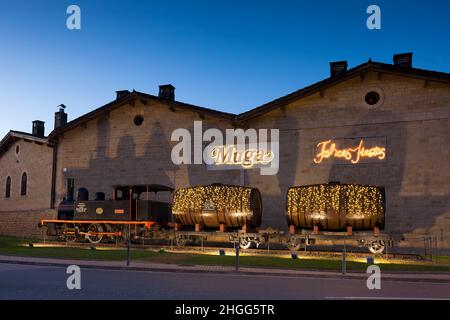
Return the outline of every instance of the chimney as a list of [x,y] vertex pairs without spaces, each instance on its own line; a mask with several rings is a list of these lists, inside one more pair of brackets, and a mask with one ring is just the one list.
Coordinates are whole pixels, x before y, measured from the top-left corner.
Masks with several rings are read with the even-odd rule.
[[36,120],[32,122],[32,135],[37,137],[41,137],[41,138],[45,136],[45,122],[38,120]]
[[347,65],[348,67],[347,61],[338,61],[336,62],[331,62],[330,65],[330,76],[333,77],[338,76],[345,73],[347,70]]
[[176,100],[175,99],[175,87],[170,84],[166,84],[168,85],[160,85],[159,88],[159,97],[165,99],[172,101]]
[[121,91],[116,91],[116,100],[118,100],[128,95],[129,94],[131,93],[127,90],[119,90]]
[[55,117],[54,128],[56,129],[60,127],[65,126],[67,123],[67,112],[66,114],[64,110],[66,107],[66,106],[62,104],[58,107],[60,107],[59,111],[55,113]]
[[408,68],[412,68],[412,57],[413,53],[403,53],[399,54],[395,54],[393,57],[393,61],[395,66],[398,66]]

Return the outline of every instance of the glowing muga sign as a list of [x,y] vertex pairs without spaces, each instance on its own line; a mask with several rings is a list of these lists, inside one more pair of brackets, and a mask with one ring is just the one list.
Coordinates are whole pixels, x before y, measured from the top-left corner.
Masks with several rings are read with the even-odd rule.
[[239,165],[246,169],[250,169],[256,165],[265,165],[270,163],[274,158],[274,153],[269,150],[262,150],[243,148],[237,148],[234,144],[229,146],[221,146],[213,148],[210,153],[211,157],[216,165],[229,165],[234,166]]
[[[323,141],[317,144],[316,154],[314,159],[314,163],[320,164],[325,160],[331,158],[340,159],[355,164],[371,159],[377,161],[383,161],[386,157],[386,149],[384,145],[372,144],[368,147],[366,141],[370,139],[360,139],[358,144],[351,147],[343,148],[338,146],[336,142],[331,140]],[[342,139],[345,140],[356,140],[354,139]]]

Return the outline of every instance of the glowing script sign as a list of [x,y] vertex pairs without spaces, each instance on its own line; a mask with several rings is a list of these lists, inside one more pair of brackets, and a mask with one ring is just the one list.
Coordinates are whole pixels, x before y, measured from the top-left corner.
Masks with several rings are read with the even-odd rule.
[[274,153],[269,150],[247,149],[243,147],[241,151],[234,145],[229,146],[224,146],[216,147],[212,150],[210,155],[216,165],[240,166],[245,169],[249,169],[257,165],[265,165],[270,163],[274,158]]
[[347,164],[370,163],[384,161],[386,158],[386,137],[374,137],[372,138],[348,138],[322,141],[317,144],[314,159],[314,163],[319,164],[332,158],[335,162],[343,164],[347,163]]

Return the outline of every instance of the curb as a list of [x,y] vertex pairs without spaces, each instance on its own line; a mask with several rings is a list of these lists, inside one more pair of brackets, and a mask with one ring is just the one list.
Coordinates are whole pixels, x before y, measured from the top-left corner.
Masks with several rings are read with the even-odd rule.
[[[126,266],[91,265],[88,264],[80,264],[80,268],[103,270],[130,271],[151,272],[174,273],[192,273],[196,274],[201,273],[234,275],[273,276],[285,277],[314,278],[347,279],[345,280],[366,280],[367,276],[365,273],[359,272],[349,272],[345,275],[339,274],[332,274],[319,271],[315,273],[282,273],[266,271],[248,271],[246,270],[237,272],[233,270],[215,270],[187,268],[182,266],[175,268],[166,268]],[[388,281],[438,283],[450,283],[450,278],[446,279],[440,278],[411,278],[395,277],[396,275],[392,273],[385,277]],[[25,261],[6,260],[0,259],[0,263],[41,266],[65,267],[69,264],[63,261],[59,262],[54,261],[52,262]],[[417,274],[419,276],[423,275]]]

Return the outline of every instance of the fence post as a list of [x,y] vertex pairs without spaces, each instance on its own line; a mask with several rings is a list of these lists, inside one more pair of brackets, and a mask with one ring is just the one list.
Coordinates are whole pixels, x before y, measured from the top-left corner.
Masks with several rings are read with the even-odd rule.
[[438,254],[439,256],[438,247],[438,238],[435,234],[434,239],[435,255],[435,261],[437,264],[438,260]]
[[425,235],[423,239],[424,245],[424,255],[425,259],[429,258],[427,256],[427,246],[426,242],[427,242]]
[[127,244],[127,260],[126,265],[128,266],[130,265],[131,255],[131,239],[128,239]]

